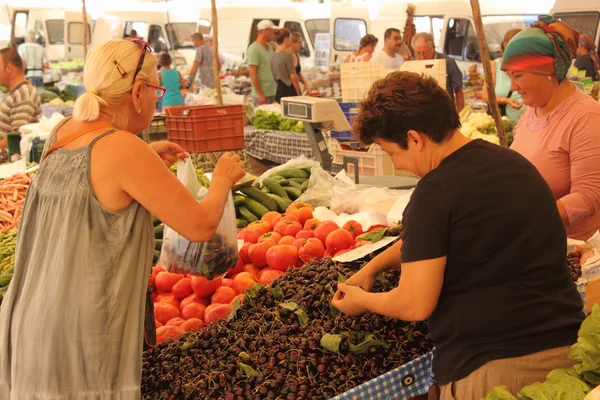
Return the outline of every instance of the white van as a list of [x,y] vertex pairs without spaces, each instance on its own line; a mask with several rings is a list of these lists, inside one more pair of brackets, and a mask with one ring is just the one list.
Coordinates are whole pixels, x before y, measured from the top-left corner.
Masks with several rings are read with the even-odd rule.
[[[270,6],[266,5],[244,6],[233,4],[224,4],[218,8],[219,35],[218,39],[219,51],[225,56],[227,65],[240,64],[245,60],[247,55],[247,49],[257,38],[257,23],[264,19],[268,19],[280,27],[289,29],[301,35],[303,46],[300,51],[301,57],[301,63],[303,67],[312,67],[314,63],[315,47],[315,38],[318,33],[328,33],[330,28],[330,11],[329,5],[301,4],[292,3],[284,6]],[[199,27],[201,33],[212,33],[212,16],[210,8],[203,8],[200,13]]]
[[598,49],[600,49],[600,1],[596,0],[557,0],[551,12],[554,17],[563,21],[577,30],[582,34],[586,34],[592,38],[596,44]]
[[[37,36],[36,41],[45,47],[49,61],[55,61],[75,59],[81,59],[83,55],[83,26],[81,10],[68,10],[56,8],[43,8],[39,7],[23,8],[16,8],[0,7],[0,47],[5,47],[10,44],[17,46],[25,41],[26,36],[29,30],[34,30]],[[92,18],[88,15],[88,43],[90,43],[92,35]]]
[[[434,36],[436,51],[441,52],[456,60],[463,73],[473,64],[481,61],[475,28],[469,0],[450,0],[439,3],[425,0],[410,1],[415,7],[415,14],[414,21],[417,32],[429,32]],[[481,2],[481,10],[483,23],[491,58],[495,59],[501,56],[500,47],[505,33],[510,29],[527,27],[537,20],[539,15],[548,14],[553,0],[548,0],[544,2],[530,2],[519,0],[505,0],[501,2]],[[381,6],[373,22],[372,32],[382,43],[384,30],[393,26],[403,31],[406,20],[406,4],[398,3],[389,3]]]
[[[332,37],[331,55],[330,60],[332,64],[337,64],[342,63],[347,56],[358,49],[361,38],[371,31],[371,16],[369,10],[373,8],[364,5],[336,3],[331,3],[331,7],[330,11],[331,15],[330,30]],[[379,41],[378,49],[383,48],[383,34]]]

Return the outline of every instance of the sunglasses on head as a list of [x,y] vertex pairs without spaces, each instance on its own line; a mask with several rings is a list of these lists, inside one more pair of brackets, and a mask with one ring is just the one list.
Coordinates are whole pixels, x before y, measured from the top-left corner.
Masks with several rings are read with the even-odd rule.
[[[135,38],[127,38],[126,40],[130,41],[140,46],[142,49],[136,68],[133,75],[132,84],[135,83],[137,76],[142,69],[146,54],[148,52],[152,53],[152,49],[148,43],[143,40]],[[163,87],[157,86],[144,83],[145,86],[155,90],[155,93],[158,98],[162,98],[165,94],[167,88]],[[129,74],[115,59],[114,63],[119,73],[121,74],[122,78],[126,78]]]

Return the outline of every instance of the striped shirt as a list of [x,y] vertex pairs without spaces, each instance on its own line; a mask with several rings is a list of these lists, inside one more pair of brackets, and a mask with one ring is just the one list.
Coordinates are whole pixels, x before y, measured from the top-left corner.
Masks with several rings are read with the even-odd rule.
[[41,117],[41,103],[39,95],[34,87],[27,81],[23,81],[8,93],[0,105],[0,138],[4,138],[7,133],[16,132],[21,126],[39,121]]
[[45,49],[40,45],[36,43],[24,43],[18,46],[18,52],[25,64],[26,76],[27,77],[37,76],[42,77],[43,75],[43,64],[48,62],[45,52]]

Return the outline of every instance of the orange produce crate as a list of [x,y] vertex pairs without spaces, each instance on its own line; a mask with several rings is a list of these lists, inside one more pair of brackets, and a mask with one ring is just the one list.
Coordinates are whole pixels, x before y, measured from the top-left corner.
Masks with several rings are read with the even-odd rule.
[[165,107],[164,111],[166,115],[167,135],[169,140],[180,145],[189,152],[196,153],[244,149],[244,114],[242,105],[225,105],[221,106],[209,105],[207,106],[179,106]]

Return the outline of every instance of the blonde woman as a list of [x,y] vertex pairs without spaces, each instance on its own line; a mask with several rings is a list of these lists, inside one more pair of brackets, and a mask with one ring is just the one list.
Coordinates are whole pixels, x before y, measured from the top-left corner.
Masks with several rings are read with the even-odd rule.
[[348,56],[345,60],[346,63],[361,62],[369,62],[378,43],[378,38],[371,34],[366,34],[360,41],[358,50]]
[[14,277],[0,311],[0,399],[34,399],[57,400],[100,399],[139,400],[142,365],[144,300],[151,266],[154,243],[151,213],[191,241],[206,241],[214,235],[233,183],[245,174],[238,157],[227,154],[218,161],[207,197],[199,203],[166,167],[187,155],[181,147],[165,141],[147,145],[133,134],[148,127],[153,117],[156,100],[164,94],[164,88],[158,87],[155,58],[146,42],[136,39],[108,41],[91,53],[85,66],[84,81],[87,92],[76,101],[73,118],[63,120],[49,137],[41,166],[30,186],[21,221],[15,259]]
[[294,67],[300,83],[301,83],[307,91],[309,87],[306,79],[302,73],[302,69],[300,61],[300,56],[299,52],[302,46],[302,42],[300,34],[296,32],[292,32],[290,37],[291,41],[291,44],[288,50],[292,55],[293,59]]

